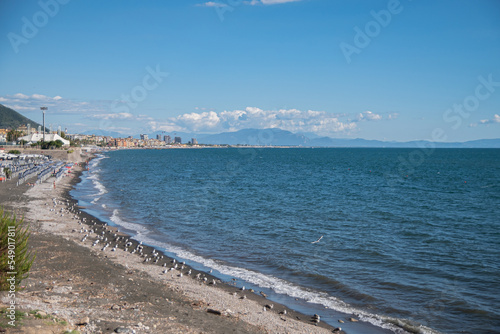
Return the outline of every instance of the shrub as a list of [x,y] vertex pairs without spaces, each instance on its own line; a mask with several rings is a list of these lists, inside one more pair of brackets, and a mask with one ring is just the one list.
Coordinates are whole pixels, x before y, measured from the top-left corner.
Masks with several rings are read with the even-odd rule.
[[11,150],[7,153],[11,154],[15,154],[18,155],[22,153],[18,150]]
[[36,257],[34,253],[28,250],[28,240],[30,235],[28,226],[22,226],[23,219],[17,220],[15,215],[8,214],[0,207],[0,291],[6,291],[10,290],[10,284],[6,279],[14,277],[16,290],[18,290],[20,282],[29,276],[29,271],[33,262]]

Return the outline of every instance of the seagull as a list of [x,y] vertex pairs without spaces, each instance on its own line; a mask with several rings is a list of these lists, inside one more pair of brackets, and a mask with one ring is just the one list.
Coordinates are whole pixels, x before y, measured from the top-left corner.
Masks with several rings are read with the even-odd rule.
[[317,243],[324,237],[322,235],[320,238],[315,241],[311,242],[312,244]]

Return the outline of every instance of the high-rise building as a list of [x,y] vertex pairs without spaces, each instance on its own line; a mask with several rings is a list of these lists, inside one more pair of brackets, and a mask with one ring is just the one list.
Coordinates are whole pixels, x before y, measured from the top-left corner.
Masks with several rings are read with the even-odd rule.
[[157,134],[156,137],[156,139],[161,141],[161,134]]
[[174,143],[179,144],[183,143],[182,142],[181,137],[175,137],[174,139]]
[[191,142],[193,145],[197,145],[198,143],[196,138],[192,138]]
[[149,138],[147,134],[140,134],[140,139],[143,140],[148,140]]
[[164,140],[166,144],[170,144],[172,141],[171,142],[171,137],[169,135],[165,135],[163,138],[163,140]]

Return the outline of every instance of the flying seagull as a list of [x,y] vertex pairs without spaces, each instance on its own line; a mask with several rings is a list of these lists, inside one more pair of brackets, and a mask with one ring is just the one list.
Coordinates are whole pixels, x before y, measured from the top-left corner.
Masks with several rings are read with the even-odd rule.
[[322,235],[320,238],[315,241],[311,242],[312,244],[317,243],[324,237]]

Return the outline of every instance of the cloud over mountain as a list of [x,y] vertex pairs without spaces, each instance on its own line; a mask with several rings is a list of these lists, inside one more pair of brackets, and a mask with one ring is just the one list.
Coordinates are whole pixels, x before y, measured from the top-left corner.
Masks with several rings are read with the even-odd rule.
[[485,119],[481,120],[477,123],[472,123],[468,126],[472,127],[476,127],[478,125],[487,125],[491,124],[500,123],[500,115],[496,114],[495,114],[492,119]]
[[188,113],[162,121],[153,121],[149,123],[153,130],[172,131],[185,131],[214,133],[225,131],[236,131],[247,128],[261,129],[268,128],[277,128],[293,132],[312,132],[322,135],[326,135],[341,132],[348,132],[356,129],[356,122],[364,120],[378,120],[382,118],[380,115],[368,112],[354,121],[348,119],[340,120],[346,116],[336,114],[328,113],[324,111],[315,111],[311,110],[303,111],[296,109],[265,110],[254,107],[248,107],[243,110],[236,110],[219,112],[211,111],[206,111],[199,113]]

